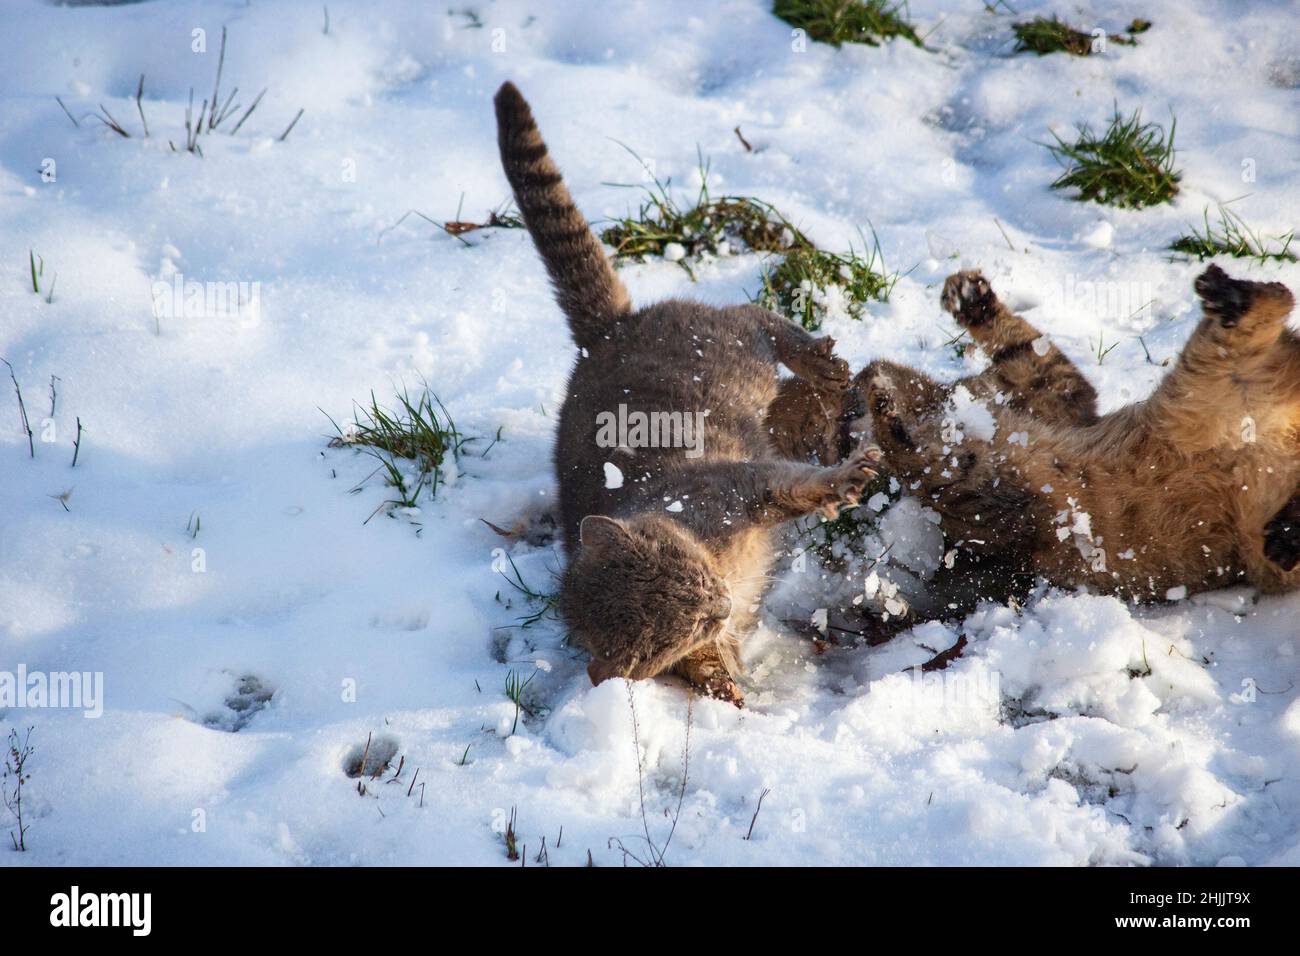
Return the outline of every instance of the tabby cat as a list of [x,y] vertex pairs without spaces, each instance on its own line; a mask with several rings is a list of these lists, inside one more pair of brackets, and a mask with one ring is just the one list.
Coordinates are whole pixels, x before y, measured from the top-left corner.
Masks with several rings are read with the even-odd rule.
[[[572,635],[592,653],[588,671],[594,683],[610,677],[646,678],[673,670],[711,695],[740,703],[738,646],[751,628],[773,557],[772,529],[814,511],[832,515],[842,506],[855,504],[874,472],[877,448],[846,449],[841,462],[829,467],[785,461],[775,453],[763,421],[778,390],[778,362],[829,395],[848,387],[849,367],[833,355],[833,342],[753,304],[721,307],[674,299],[636,309],[561,179],[521,93],[507,82],[495,96],[501,159],[519,209],[548,272],[579,352],[561,407],[554,456],[567,561],[561,584],[560,611]],[[598,421],[617,410],[626,415],[703,415],[702,443],[691,449],[630,441],[615,448],[601,442]]]

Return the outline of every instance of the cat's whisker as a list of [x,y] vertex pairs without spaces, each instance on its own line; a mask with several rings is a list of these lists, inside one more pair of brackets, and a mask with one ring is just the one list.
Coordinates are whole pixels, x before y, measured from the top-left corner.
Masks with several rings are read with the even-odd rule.
[[728,580],[728,584],[732,586],[751,583],[757,581],[774,582],[780,579],[780,575],[766,574],[757,574],[738,578],[734,581]]

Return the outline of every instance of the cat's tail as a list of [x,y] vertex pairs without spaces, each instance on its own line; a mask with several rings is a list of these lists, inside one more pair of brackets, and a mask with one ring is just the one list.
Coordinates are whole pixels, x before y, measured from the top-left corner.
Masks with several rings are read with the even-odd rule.
[[575,343],[585,348],[607,335],[611,323],[631,311],[630,298],[606,257],[603,248],[580,211],[576,207],[558,169],[550,157],[525,99],[513,84],[506,81],[494,96],[501,160],[525,224],[548,270],[558,303],[568,318]]

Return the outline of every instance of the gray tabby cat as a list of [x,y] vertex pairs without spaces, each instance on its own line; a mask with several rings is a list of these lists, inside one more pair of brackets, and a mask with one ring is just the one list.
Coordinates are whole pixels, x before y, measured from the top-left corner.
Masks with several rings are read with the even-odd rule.
[[[784,461],[774,451],[764,419],[778,387],[778,362],[829,395],[848,387],[848,367],[834,355],[831,338],[815,338],[799,326],[752,304],[721,308],[677,299],[635,309],[585,219],[578,211],[518,89],[506,82],[495,96],[501,160],[526,225],[545,264],[579,352],[562,405],[555,449],[561,519],[568,559],[559,597],[561,613],[572,634],[593,655],[588,671],[594,684],[611,677],[646,678],[673,670],[707,693],[740,704],[738,647],[752,626],[773,558],[772,529],[814,511],[832,516],[860,498],[880,453],[873,447],[859,449],[834,468]],[[707,416],[699,447],[601,447],[597,420],[621,407],[629,415],[663,413]]]

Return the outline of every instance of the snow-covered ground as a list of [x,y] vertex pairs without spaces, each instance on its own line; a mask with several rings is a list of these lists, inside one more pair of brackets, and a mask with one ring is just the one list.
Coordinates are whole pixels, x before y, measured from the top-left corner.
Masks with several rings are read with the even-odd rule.
[[[890,303],[827,325],[854,366],[885,355],[951,379],[978,366],[943,344],[954,332],[937,304],[943,277],[974,266],[1088,371],[1108,409],[1145,396],[1198,318],[1190,282],[1201,266],[1168,260],[1163,246],[1221,200],[1269,235],[1300,225],[1300,47],[1294,2],[1147,0],[1117,15],[1105,4],[1015,3],[1020,16],[1053,12],[1118,31],[1135,14],[1155,21],[1139,45],[1084,59],[1008,55],[1010,17],[965,0],[912,0],[931,49],[799,46],[765,1],[467,2],[481,24],[430,2],[330,3],[327,35],[320,0],[70,6],[8,0],[0,14],[0,355],[13,363],[37,437],[32,461],[8,381],[0,380],[0,670],[102,672],[104,713],[8,707],[0,727],[35,727],[26,796],[29,853],[0,852],[3,864],[506,864],[503,830],[513,807],[531,866],[545,836],[551,865],[622,863],[614,838],[645,854],[628,684],[592,686],[554,621],[516,627],[533,608],[499,574],[504,546],[529,585],[550,591],[559,552],[497,537],[480,519],[507,526],[554,500],[549,441],[573,347],[525,233],[485,229],[460,242],[412,215],[479,220],[506,198],[489,98],[506,77],[524,90],[582,208],[594,220],[626,212],[642,173],[624,143],[692,194],[698,149],[712,160],[712,188],[771,201],[827,248],[844,248],[872,225],[889,266],[905,272]],[[1300,598],[1223,595],[1140,610],[1097,596],[1044,591],[1026,611],[987,607],[961,626],[971,644],[945,672],[921,679],[908,668],[955,641],[958,631],[932,623],[879,648],[816,649],[772,614],[748,645],[747,709],[695,701],[687,781],[668,864],[1300,864]],[[419,514],[365,521],[387,496],[368,457],[324,446],[355,400],[424,378],[477,443]],[[1046,188],[1057,168],[1041,141],[1108,118],[1114,104],[1176,128],[1183,188],[1175,204],[1134,213],[1072,202]],[[688,700],[682,687],[663,680],[633,685],[649,833],[662,846],[679,798]],[[720,259],[693,286],[681,268],[657,261],[622,272],[638,301],[677,294],[735,303],[757,289],[758,257]],[[204,135],[202,159],[183,150],[185,102],[210,96],[222,26],[229,28],[223,90],[270,91],[237,135]],[[159,282],[249,283],[239,316],[154,314]],[[342,769],[368,739],[405,759],[399,782],[358,785]],[[778,593],[814,608],[830,582],[790,570]],[[30,291],[29,249],[58,277],[51,304]],[[1230,271],[1300,284],[1300,267],[1224,262]],[[535,673],[518,726],[504,685]],[[85,116],[101,104],[133,134],[125,139]],[[141,73],[151,137],[142,139],[134,97]],[[238,690],[275,692],[250,718]],[[70,467],[78,417],[84,428],[76,470]]]

